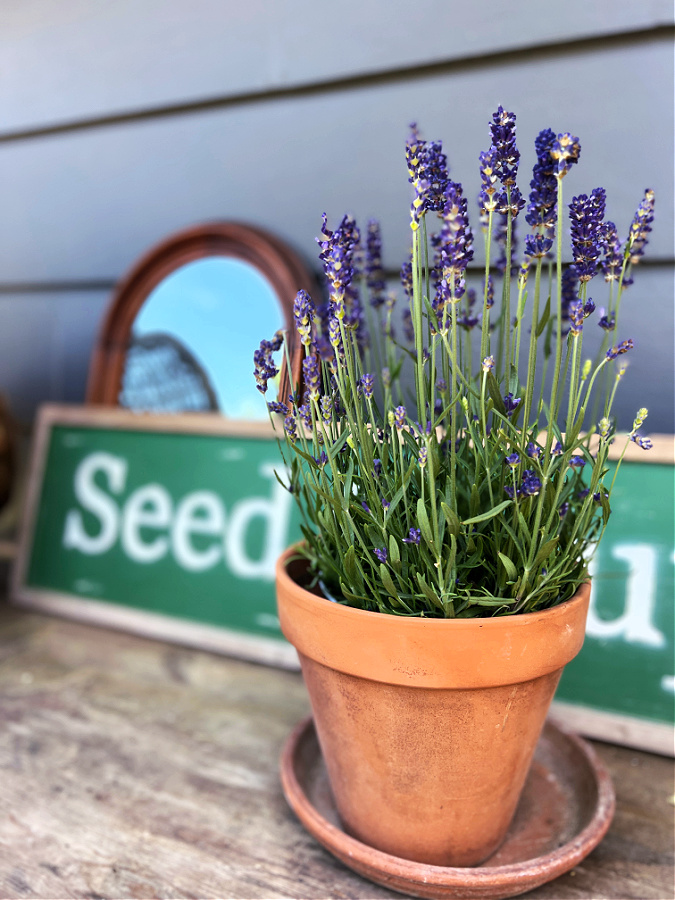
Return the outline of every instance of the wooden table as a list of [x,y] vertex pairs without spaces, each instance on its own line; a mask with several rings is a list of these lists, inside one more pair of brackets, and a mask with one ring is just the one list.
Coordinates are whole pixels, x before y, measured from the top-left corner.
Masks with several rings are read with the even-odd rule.
[[[332,858],[302,828],[285,804],[277,774],[279,752],[289,731],[309,710],[300,675],[20,611],[1,604],[0,620],[0,896],[4,898],[283,898],[389,898],[400,896],[361,879]],[[560,879],[525,896],[532,898],[595,898],[671,900],[674,896],[672,760],[596,742],[595,747],[614,777],[618,798],[617,815],[607,838],[583,864]]]

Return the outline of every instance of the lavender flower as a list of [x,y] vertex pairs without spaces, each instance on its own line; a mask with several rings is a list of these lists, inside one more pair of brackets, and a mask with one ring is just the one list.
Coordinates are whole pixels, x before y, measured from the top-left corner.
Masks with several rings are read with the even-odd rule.
[[584,317],[584,307],[581,301],[578,300],[570,306],[569,313],[569,317],[571,324],[570,332],[575,338],[582,333]]
[[553,245],[553,240],[540,234],[530,235],[525,238],[525,251],[528,256],[534,258],[544,258],[549,252]]
[[604,246],[604,233],[603,220],[605,212],[606,194],[604,188],[595,188],[589,196],[582,194],[572,200],[569,207],[570,211],[572,248],[576,273],[580,281],[584,282],[590,280],[595,273],[597,263]]
[[630,227],[626,244],[631,264],[637,264],[644,253],[654,216],[655,195],[653,190],[648,189],[635,214]]
[[606,353],[606,358],[611,361],[612,360],[634,348],[634,340],[629,338],[621,342],[617,345],[609,349]]
[[312,343],[312,324],[315,312],[314,305],[309,294],[303,290],[299,290],[294,301],[293,312],[297,331],[300,337],[301,342],[308,350]]
[[367,400],[371,400],[373,396],[374,384],[374,377],[372,374],[366,373],[361,379],[360,383],[363,391],[364,398]]
[[515,185],[520,154],[516,146],[516,115],[506,111],[500,105],[492,117],[492,123],[490,127],[492,138],[492,148],[494,152],[494,171],[504,187]]
[[557,137],[551,129],[546,129],[541,131],[535,140],[535,147],[537,155],[537,162],[533,169],[533,175],[530,185],[531,190],[526,218],[527,223],[534,227],[542,226],[547,231],[555,226],[556,220],[557,186],[554,171],[556,166],[550,152]]
[[320,467],[324,467],[328,463],[329,459],[325,451],[322,451],[318,458],[315,457],[315,461]]
[[550,152],[553,159],[557,164],[556,178],[561,179],[569,172],[572,165],[578,162],[581,149],[579,139],[569,133],[558,134],[552,145]]
[[494,148],[491,147],[488,151],[481,152],[479,158],[481,182],[482,185],[478,200],[481,212],[486,216],[495,210],[497,203],[497,196],[496,198],[498,176],[495,169],[496,163]]
[[448,180],[444,194],[444,202],[442,210],[442,228],[435,242],[438,252],[438,266],[442,271],[443,277],[447,278],[449,273],[463,274],[473,257],[473,235],[468,221],[467,202],[462,193],[462,185]]
[[583,456],[576,455],[570,458],[569,465],[571,467],[581,469],[587,464]]
[[645,450],[649,450],[653,447],[653,443],[649,438],[643,437],[638,434],[631,434],[630,439],[640,447]]
[[523,473],[523,478],[520,490],[523,495],[530,496],[534,496],[538,494],[542,486],[540,480],[532,470],[525,470]]
[[297,425],[296,420],[293,414],[289,413],[284,420],[284,430],[289,440],[294,444],[297,440]]
[[370,293],[370,303],[373,308],[381,307],[385,301],[384,295],[386,290],[386,284],[382,264],[382,251],[380,223],[372,218],[368,223],[367,227],[365,271],[366,283]]
[[373,461],[373,473],[375,478],[379,478],[382,472],[382,464],[380,459],[376,458]]
[[275,401],[269,401],[267,404],[268,408],[271,413],[276,413],[284,416],[288,415],[289,410],[287,406],[283,402]]
[[514,490],[513,486],[504,484],[504,491],[510,499],[514,499],[516,492],[514,492]]
[[332,399],[328,396],[323,396],[320,401],[321,413],[323,421],[326,425],[330,425],[332,421],[333,404]]
[[303,361],[303,367],[304,383],[310,398],[315,400],[318,399],[320,391],[320,373],[318,357],[314,356],[307,356]]
[[414,343],[415,337],[414,332],[414,328],[412,319],[412,315],[409,309],[404,311],[402,319],[404,335],[408,343]]
[[421,540],[421,530],[411,527],[408,533],[408,537],[402,539],[404,543],[419,545]]
[[327,218],[325,212],[322,217],[322,223],[321,238],[316,239],[321,249],[319,256],[322,261],[325,274],[328,282],[330,295],[333,306],[333,313],[339,319],[343,318],[345,313],[344,306],[345,293],[352,280],[354,272],[352,265],[354,250],[359,240],[359,232],[353,217],[345,215],[337,229],[332,232],[327,226]]
[[542,448],[530,441],[527,446],[527,455],[531,458],[539,458],[542,454]]
[[386,563],[387,559],[387,552],[386,548],[374,548],[374,555],[376,556],[380,563]]
[[418,459],[418,463],[420,468],[424,468],[427,463],[427,450],[426,446],[422,446],[419,450]]
[[402,265],[400,273],[401,284],[408,299],[411,299],[413,294],[413,287],[412,264],[411,260],[409,260]]
[[410,182],[414,188],[415,194],[411,208],[411,229],[416,230],[422,217],[426,211],[441,211],[443,204],[443,195],[448,179],[447,158],[442,150],[442,144],[439,140],[429,142],[421,140],[415,123],[411,127],[411,136],[406,145],[406,157]]
[[365,501],[362,501],[361,505],[365,512],[370,514],[372,512],[371,511],[368,505]]
[[482,369],[485,374],[493,370],[495,365],[495,360],[494,356],[485,357],[482,363]]
[[513,394],[510,392],[504,396],[503,400],[506,411],[507,417],[511,417],[511,416],[518,406],[522,398],[514,398]]
[[488,309],[492,308],[494,304],[494,282],[492,277],[493,276],[489,274],[487,278],[486,306],[487,310]]
[[600,317],[598,323],[599,327],[606,331],[613,331],[615,327],[615,314],[607,314],[603,307],[600,310]]
[[311,410],[309,404],[306,402],[298,407],[297,412],[304,424],[307,429],[311,429],[312,425]]
[[551,454],[553,456],[558,456],[562,455],[563,451],[562,445],[560,441],[556,441],[555,445],[552,447]]
[[272,354],[280,349],[283,341],[283,332],[277,331],[272,341],[262,340],[259,347],[254,353],[254,375],[256,382],[257,389],[264,394],[268,388],[268,382],[274,378],[279,371],[274,362]]
[[623,263],[623,247],[618,237],[616,225],[610,221],[606,221],[603,226],[603,235],[604,259],[600,260],[606,282],[618,281],[621,270]]
[[512,468],[517,468],[520,462],[520,455],[516,452],[514,452],[505,458],[508,465]]
[[559,515],[560,519],[563,519],[566,515],[569,509],[569,504],[566,500],[565,502],[563,502],[559,508]]
[[398,430],[402,430],[405,424],[406,410],[404,406],[400,405],[394,411],[395,426]]
[[390,502],[388,501],[383,497],[381,499],[382,506],[384,511],[388,510],[390,507]]

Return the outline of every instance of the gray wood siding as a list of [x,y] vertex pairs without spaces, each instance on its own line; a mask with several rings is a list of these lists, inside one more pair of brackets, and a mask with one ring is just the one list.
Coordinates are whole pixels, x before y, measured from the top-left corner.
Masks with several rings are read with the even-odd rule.
[[[174,230],[208,219],[238,219],[278,232],[316,268],[315,238],[324,209],[333,222],[348,209],[362,221],[374,215],[383,221],[386,267],[396,271],[407,252],[409,195],[403,152],[408,122],[417,120],[427,138],[443,138],[454,177],[463,182],[471,207],[479,186],[477,155],[487,147],[489,115],[500,102],[517,113],[523,191],[529,183],[535,134],[543,127],[572,131],[582,139],[581,162],[565,181],[566,199],[601,184],[608,190],[608,214],[624,234],[646,186],[657,192],[657,218],[647,259],[631,293],[641,313],[634,329],[642,344],[622,397],[627,416],[637,403],[650,405],[652,430],[672,430],[673,262],[673,12],[672,3],[570,0],[563,11],[524,1],[507,6],[495,0],[469,4],[424,0],[415,5],[375,0],[328,5],[302,0],[254,0],[244,5],[212,0],[128,3],[26,0],[0,8],[0,349],[0,389],[8,387],[14,409],[26,420],[41,400],[81,399],[93,337],[112,286],[142,252]],[[649,361],[668,371],[667,384],[651,402]]]

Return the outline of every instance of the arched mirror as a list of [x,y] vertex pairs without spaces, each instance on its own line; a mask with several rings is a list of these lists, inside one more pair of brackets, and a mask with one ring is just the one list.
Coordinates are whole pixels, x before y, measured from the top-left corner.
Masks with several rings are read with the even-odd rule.
[[212,223],[176,234],[145,255],[121,284],[113,298],[91,365],[88,402],[115,405],[139,411],[163,412],[214,411],[235,419],[253,420],[266,418],[266,408],[252,378],[253,354],[262,337],[271,338],[277,329],[287,329],[291,339],[292,302],[298,289],[313,290],[312,278],[297,256],[276,238],[258,229],[237,223]]

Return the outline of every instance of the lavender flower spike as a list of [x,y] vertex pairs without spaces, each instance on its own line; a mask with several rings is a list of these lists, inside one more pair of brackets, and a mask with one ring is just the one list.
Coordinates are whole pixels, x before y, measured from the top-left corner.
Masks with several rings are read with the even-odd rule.
[[630,338],[621,342],[617,345],[609,349],[606,353],[606,358],[610,361],[627,352],[634,347],[634,340]]
[[505,111],[500,105],[492,117],[492,122],[490,126],[492,138],[492,147],[494,151],[494,169],[497,176],[504,187],[510,187],[515,185],[520,155],[515,143],[516,127],[516,114]]
[[382,563],[386,563],[387,559],[387,552],[386,548],[374,548],[374,554],[378,560]]
[[547,230],[553,228],[556,222],[557,186],[554,172],[555,168],[555,163],[551,154],[551,150],[556,139],[555,133],[550,129],[542,130],[535,140],[535,147],[537,154],[537,162],[533,169],[533,175],[530,185],[531,190],[526,218],[527,223],[534,227],[540,226]]
[[402,539],[404,543],[419,545],[421,541],[421,530],[411,527],[408,533],[408,537]]
[[596,188],[591,193],[590,197],[584,194],[574,197],[569,207],[570,211],[572,247],[576,274],[581,282],[585,282],[591,279],[595,273],[597,262],[604,247],[604,232],[603,221],[605,212],[606,194],[604,188]]
[[655,195],[653,190],[647,189],[644,197],[637,210],[630,227],[627,243],[631,264],[637,264],[644,253],[654,216]]
[[315,312],[314,306],[311,297],[305,290],[299,290],[295,298],[293,308],[293,312],[296,325],[296,329],[300,337],[302,343],[308,350],[312,343],[312,324]]
[[443,195],[448,179],[447,158],[442,150],[442,144],[439,140],[429,142],[421,140],[415,123],[411,127],[411,136],[406,145],[406,157],[408,168],[409,180],[413,185],[415,194],[411,208],[411,229],[417,230],[420,220],[426,211],[441,211],[443,204]]
[[561,179],[569,172],[572,165],[578,162],[581,149],[579,139],[569,133],[563,133],[558,135],[551,148],[550,154],[557,164],[556,178]]
[[311,399],[318,400],[320,391],[320,373],[318,359],[316,356],[308,356],[303,361],[303,373],[305,386]]

